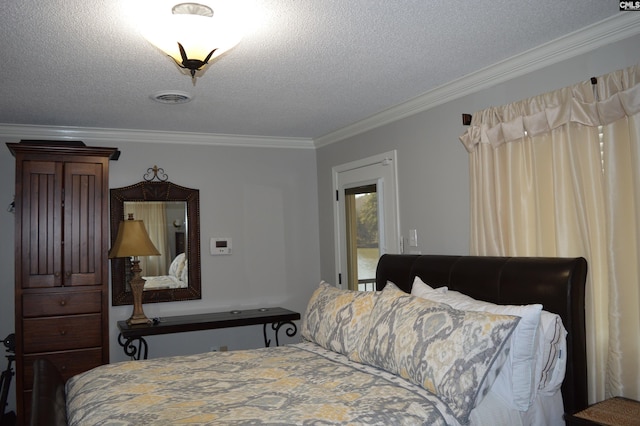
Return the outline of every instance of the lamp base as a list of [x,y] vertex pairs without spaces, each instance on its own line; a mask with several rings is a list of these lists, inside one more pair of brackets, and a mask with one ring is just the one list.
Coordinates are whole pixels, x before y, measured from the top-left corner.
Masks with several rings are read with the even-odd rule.
[[147,324],[152,322],[144,313],[142,306],[142,299],[145,281],[140,275],[139,260],[135,256],[132,265],[133,277],[130,282],[131,289],[133,297],[133,312],[130,318],[126,321],[128,325]]
[[140,316],[136,317],[135,318],[133,314],[128,320],[127,318],[126,322],[129,326],[130,325],[149,324],[153,322],[150,319],[143,314]]

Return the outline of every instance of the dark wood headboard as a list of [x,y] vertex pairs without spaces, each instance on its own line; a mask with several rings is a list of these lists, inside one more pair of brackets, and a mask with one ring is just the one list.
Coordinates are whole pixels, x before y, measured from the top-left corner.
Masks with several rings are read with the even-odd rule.
[[430,255],[386,255],[380,258],[376,273],[376,289],[381,290],[389,280],[406,292],[410,292],[415,276],[419,277],[432,287],[446,286],[477,299],[499,304],[511,304],[518,305],[540,303],[544,309],[560,316],[568,332],[567,341],[567,366],[562,388],[565,413],[574,413],[583,409],[588,405],[584,298],[587,269],[587,261],[583,258],[501,257]]

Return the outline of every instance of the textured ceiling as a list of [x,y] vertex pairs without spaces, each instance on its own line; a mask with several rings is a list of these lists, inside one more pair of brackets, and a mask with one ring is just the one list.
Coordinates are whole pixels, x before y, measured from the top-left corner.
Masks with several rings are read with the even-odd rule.
[[[318,138],[417,97],[441,85],[620,13],[616,2],[597,0],[544,0],[517,2],[510,0],[245,0],[261,19],[260,25],[244,37],[238,46],[212,64],[194,86],[190,78],[180,73],[174,63],[141,37],[128,14],[139,0],[3,0],[0,6],[0,32],[2,59],[0,63],[0,124],[12,124],[187,132],[301,138]],[[191,103],[166,106],[149,100],[149,96],[165,89],[189,92],[194,98]]]

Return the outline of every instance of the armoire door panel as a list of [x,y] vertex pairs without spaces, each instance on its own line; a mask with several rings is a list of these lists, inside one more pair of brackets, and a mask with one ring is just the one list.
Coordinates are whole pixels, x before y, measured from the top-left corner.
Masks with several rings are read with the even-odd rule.
[[63,253],[59,250],[62,240],[62,231],[60,226],[62,213],[62,163],[57,163],[34,161],[24,161],[23,165],[22,224],[22,288],[32,288],[53,287],[61,284],[63,279],[61,258]]
[[102,203],[102,164],[90,163],[66,163],[65,168],[65,195],[64,268],[65,272],[64,281],[64,286],[93,285],[100,285],[103,265],[101,249],[103,240],[102,229],[104,217],[104,213],[100,207]]

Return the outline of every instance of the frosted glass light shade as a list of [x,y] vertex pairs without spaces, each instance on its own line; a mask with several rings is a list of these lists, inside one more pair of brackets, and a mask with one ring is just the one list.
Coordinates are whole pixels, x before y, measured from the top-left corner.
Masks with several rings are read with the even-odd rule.
[[[237,12],[232,6],[233,1],[204,1],[200,4],[194,4],[193,13],[186,13],[190,8],[182,8],[180,13],[174,13],[173,9],[178,7],[167,7],[165,3],[160,10],[154,11],[148,10],[140,20],[140,31],[147,40],[172,58],[180,65],[183,60],[178,46],[179,42],[184,48],[189,59],[204,61],[211,51],[215,50],[209,61],[214,59],[236,46],[241,40],[243,26]],[[198,14],[197,5],[213,11],[212,15]]]

